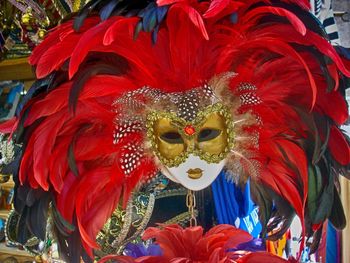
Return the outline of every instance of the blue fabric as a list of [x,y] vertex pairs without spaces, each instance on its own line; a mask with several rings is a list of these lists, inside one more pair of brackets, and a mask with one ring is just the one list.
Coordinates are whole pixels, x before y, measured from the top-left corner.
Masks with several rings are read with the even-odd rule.
[[333,225],[329,222],[328,221],[327,231],[326,250],[326,263],[340,263],[340,256],[339,251],[340,249],[338,245],[340,243],[338,240],[338,234],[336,230]]
[[261,225],[258,219],[258,210],[257,208],[251,199],[250,194],[250,181],[248,181],[243,191],[232,182],[226,181],[226,176],[223,170],[212,184],[212,189],[217,220],[218,224],[230,224],[240,228],[250,233],[254,237],[258,237],[261,231]]
[[14,101],[17,93],[19,93],[23,91],[23,89],[24,85],[22,83],[18,83],[17,85],[12,88],[11,89],[7,97],[6,102],[7,103],[12,104]]

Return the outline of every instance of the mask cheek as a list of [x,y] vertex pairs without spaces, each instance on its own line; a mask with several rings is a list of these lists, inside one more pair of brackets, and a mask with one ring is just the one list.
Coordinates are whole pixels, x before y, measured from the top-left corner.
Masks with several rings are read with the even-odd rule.
[[210,154],[215,154],[217,155],[225,152],[228,146],[228,142],[227,138],[228,138],[226,131],[221,131],[221,134],[217,137],[211,140],[206,141],[202,142],[199,143],[199,148],[202,152],[206,152]]
[[[218,163],[212,163],[210,164],[205,161],[201,160],[198,156],[190,155],[186,161],[176,167],[169,167],[163,166],[161,169],[164,175],[168,177],[171,180],[181,184],[186,188],[192,190],[196,191],[201,190],[209,186],[216,178],[222,170],[225,164],[225,159]],[[198,169],[202,169],[202,174],[199,178],[195,179],[190,177],[188,171],[192,169],[193,170]]]
[[185,145],[183,144],[174,144],[168,143],[164,141],[159,138],[157,141],[157,144],[159,152],[165,159],[169,159],[169,160],[173,159],[178,156],[182,154],[185,150]]

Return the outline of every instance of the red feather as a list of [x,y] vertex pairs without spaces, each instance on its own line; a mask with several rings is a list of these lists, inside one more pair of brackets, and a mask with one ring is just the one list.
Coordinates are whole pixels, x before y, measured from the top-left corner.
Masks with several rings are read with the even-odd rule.
[[253,253],[248,253],[248,254],[241,257],[234,262],[239,263],[285,263],[289,262],[292,263],[296,263],[299,262],[293,259],[287,260],[286,260],[282,258],[275,255],[270,254],[266,252],[257,252]]
[[195,26],[202,34],[205,39],[208,40],[209,38],[208,31],[207,33],[206,27],[204,23],[203,19],[201,15],[197,10],[190,6],[183,4],[177,4],[175,5],[174,5],[170,8],[169,13],[173,12],[177,12],[173,10],[180,9],[182,9],[188,16],[190,20]]
[[42,43],[35,48],[32,53],[29,59],[29,63],[32,65],[36,65],[40,59],[43,54],[50,48],[54,46],[58,43],[60,42],[60,34],[67,31],[69,32],[73,32],[72,24],[73,26],[73,21],[69,21],[66,23],[62,24],[58,26],[47,35]]
[[[73,78],[78,70],[84,73],[85,68],[81,66],[91,53],[99,52],[112,53],[126,62],[119,76],[91,76],[80,91],[74,115],[70,110],[69,99],[73,81],[68,81],[33,98],[24,108],[30,113],[24,124],[28,138],[26,148],[21,161],[19,175],[21,184],[54,192],[58,210],[70,224],[77,218],[84,248],[91,256],[97,233],[122,198],[125,204],[134,188],[152,177],[158,169],[152,157],[144,154],[140,163],[128,176],[124,173],[120,161],[122,154],[133,152],[127,149],[128,144],[144,146],[144,134],[140,132],[130,133],[113,145],[113,134],[116,127],[113,101],[125,93],[145,86],[160,89],[164,92],[183,92],[202,85],[216,75],[234,71],[238,75],[229,82],[232,96],[242,96],[238,88],[242,82],[254,85],[254,89],[249,92],[257,99],[257,103],[241,105],[236,114],[250,113],[260,121],[241,130],[249,136],[259,137],[259,149],[247,145],[251,154],[247,154],[247,158],[259,163],[258,179],[291,204],[303,222],[308,181],[306,147],[301,142],[313,140],[312,129],[303,117],[309,113],[310,118],[317,115],[341,125],[347,117],[346,103],[337,89],[341,82],[339,72],[350,76],[350,71],[345,67],[350,63],[340,58],[333,47],[325,39],[308,29],[293,10],[309,8],[306,0],[287,0],[283,2],[297,6],[288,10],[280,7],[274,7],[270,1],[251,0],[242,2],[218,1],[159,0],[157,5],[171,5],[158,30],[156,45],[151,42],[152,33],[142,31],[134,40],[134,29],[140,18],[115,16],[99,24],[99,16],[87,18],[79,34],[72,30],[72,21],[58,26],[34,51],[29,63],[37,66],[37,77],[44,77],[60,68],[69,59],[69,77]],[[246,236],[222,226],[204,237],[198,229],[184,230],[177,227],[165,228],[166,233],[153,233],[162,243],[167,257],[181,254],[178,262],[189,256],[200,255],[207,260],[223,262],[233,254],[225,254],[224,245],[234,246],[240,238],[246,240]],[[332,125],[328,147],[330,153],[339,164],[346,165],[350,162],[349,145],[339,129]],[[318,59],[310,53],[310,48],[334,62],[321,69]],[[13,132],[20,122],[14,119],[0,126],[4,132]],[[328,92],[326,85],[326,76],[334,79],[334,89]],[[228,12],[237,11],[239,20],[233,24],[229,19]],[[270,15],[280,16],[290,21],[281,23]],[[154,257],[146,257],[145,262],[157,262]],[[260,254],[257,258],[270,258],[265,254]]]
[[12,133],[15,127],[17,127],[18,122],[18,118],[14,117],[9,120],[2,123],[0,123],[0,131],[5,134],[7,134]]
[[119,17],[113,17],[109,19],[84,32],[78,43],[76,45],[69,63],[69,78],[71,79],[77,71],[80,65],[86,56],[90,51],[100,51],[105,49],[103,45],[103,37],[108,27],[116,21]]
[[306,28],[303,22],[293,13],[285,9],[276,7],[272,7],[264,6],[266,7],[261,7],[255,8],[245,14],[240,21],[240,23],[243,23],[245,27],[246,26],[252,26],[248,23],[256,24],[263,16],[268,14],[272,14],[285,17],[293,26],[295,30],[304,36],[306,33]]
[[107,46],[111,44],[118,39],[119,36],[126,37],[130,39],[134,38],[135,28],[136,24],[139,22],[139,18],[133,17],[129,18],[116,20],[106,31],[105,36],[104,34],[103,44]]
[[159,6],[170,5],[176,3],[186,2],[188,0],[157,0],[157,5]]
[[350,148],[348,143],[344,136],[337,127],[333,126],[332,126],[330,130],[330,134],[328,143],[328,147],[332,155],[335,159],[338,162],[342,165],[348,165],[350,162]]
[[209,18],[214,17],[221,12],[226,8],[228,7],[231,2],[231,0],[214,0],[212,1],[211,2],[209,8],[205,13],[203,16],[205,18]]
[[43,189],[47,191],[49,189],[48,178],[49,166],[47,162],[47,158],[52,155],[52,149],[55,143],[58,131],[60,130],[65,121],[65,112],[60,112],[62,113],[57,115],[42,122],[41,124],[32,135],[34,139],[33,152],[33,168],[35,172],[34,174],[36,180]]
[[40,58],[38,62],[38,65],[36,69],[36,77],[40,79],[45,77],[53,71],[58,70],[65,61],[71,56],[72,52],[81,36],[78,34],[72,34],[67,36],[64,40],[52,46],[47,50],[44,53]]

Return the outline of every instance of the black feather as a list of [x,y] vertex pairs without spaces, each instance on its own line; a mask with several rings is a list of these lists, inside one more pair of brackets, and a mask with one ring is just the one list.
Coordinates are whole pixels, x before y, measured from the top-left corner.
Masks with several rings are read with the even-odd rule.
[[25,105],[27,104],[29,100],[37,95],[43,91],[46,91],[54,79],[55,73],[51,73],[50,75],[43,79],[38,80],[33,83],[33,84],[24,96],[22,97],[20,102],[16,109],[16,116],[18,117],[24,106]]
[[252,198],[254,201],[259,207],[259,220],[262,226],[262,229],[261,236],[266,236],[267,232],[267,224],[271,217],[272,209],[273,203],[272,205],[272,200],[270,196],[263,185],[262,186],[260,182],[255,182],[253,179],[251,182],[251,190]]
[[164,19],[168,11],[169,7],[170,6],[160,6],[162,7],[157,7],[156,12],[157,10],[157,21],[159,25]]
[[21,139],[24,131],[24,125],[25,121],[28,117],[30,110],[30,106],[24,110],[22,114],[22,115],[19,120],[18,125],[12,136],[13,141],[16,143],[21,143]]
[[320,241],[322,237],[323,225],[323,223],[320,228],[313,234],[313,240],[310,246],[310,254],[314,254],[317,250],[319,246]]
[[81,255],[84,262],[85,263],[93,263],[94,261],[87,255],[86,251],[82,248],[81,247],[82,254],[83,255]]
[[70,169],[73,173],[76,176],[80,175],[79,174],[78,168],[76,162],[74,154],[75,141],[74,138],[70,145],[68,151],[68,164]]
[[273,6],[280,7],[281,7],[290,11],[296,15],[305,25],[308,29],[327,39],[328,39],[328,35],[319,19],[312,14],[312,13],[307,10],[305,10],[296,5],[293,5],[289,3],[285,3],[281,1],[273,1]]
[[[19,201],[23,202],[23,205],[26,205],[26,202],[29,191],[30,193],[31,188],[28,184],[25,184],[21,185],[16,185],[17,189],[17,193],[16,197]],[[21,213],[21,210],[19,210],[18,213]]]
[[92,76],[101,74],[108,75],[116,75],[120,74],[120,69],[119,71],[118,65],[112,65],[99,63],[87,66],[85,68],[77,74],[76,75],[73,80],[74,81],[71,90],[70,88],[69,102],[69,106],[71,110],[75,113],[77,101],[78,101],[79,94],[80,94],[85,84]]
[[105,0],[96,0],[94,1],[88,2],[79,12],[77,16],[75,17],[73,27],[76,32],[80,32],[79,31],[88,15],[95,9],[95,7],[103,1]]
[[133,39],[136,40],[138,36],[142,29],[143,25],[142,21],[139,21],[136,26],[135,29]]
[[[82,249],[80,237],[79,232],[78,230],[74,231],[67,237],[68,247],[69,258],[71,263],[80,263],[80,257],[82,253]],[[76,220],[75,218],[75,223],[77,224]]]
[[70,233],[76,230],[76,227],[65,220],[58,210],[57,209],[57,208],[54,201],[52,203],[52,213],[54,222],[56,227],[58,231],[57,233],[65,237],[68,237]]
[[49,192],[46,192],[46,193],[42,195],[28,211],[28,216],[26,222],[29,229],[32,234],[40,239],[44,241],[46,238],[46,229],[48,213],[49,205],[51,200],[51,196]]
[[29,230],[27,224],[28,209],[26,206],[21,213],[20,216],[18,223],[18,230],[17,235],[17,239],[19,243],[24,244],[32,237],[32,235]]
[[158,33],[159,29],[159,25],[157,25],[154,29],[152,33],[152,42],[154,45],[157,41]]
[[120,1],[118,0],[113,0],[109,2],[101,9],[100,13],[100,17],[102,21],[106,20],[110,17],[113,12],[113,11]]
[[[15,153],[14,158],[10,163],[1,168],[1,173],[4,174],[15,174],[18,170],[20,165],[22,154],[20,153]],[[15,148],[20,148],[15,145]]]
[[66,237],[62,235],[58,229],[56,228],[55,227],[55,232],[57,237],[57,241],[58,251],[61,259],[65,262],[70,262],[68,250],[68,245],[66,239]]
[[272,213],[271,218],[272,219],[268,222],[267,229],[268,232],[273,232],[273,234],[269,235],[268,238],[270,240],[276,240],[280,239],[283,235],[289,228],[295,216],[295,212],[291,205],[284,199],[275,193],[274,191],[270,190],[269,193],[272,198],[275,205],[276,210]]
[[[325,221],[330,215],[332,208],[334,197],[334,171],[329,171],[329,176],[326,180],[328,181],[323,189],[321,196],[320,196],[318,208],[314,217],[314,221],[316,224]],[[327,171],[321,169],[322,174],[327,174]]]
[[333,226],[339,230],[341,230],[345,228],[346,224],[346,218],[344,212],[344,211],[341,200],[340,199],[339,194],[336,188],[334,186],[334,198],[331,213],[329,219]]
[[25,201],[26,205],[26,206],[30,207],[34,205],[36,201],[40,199],[44,194],[44,191],[39,188],[40,189],[33,189],[31,187],[27,193]]
[[157,21],[157,15],[156,8],[154,5],[154,3],[152,3],[138,16],[142,17],[143,25],[143,30],[146,32],[151,32],[156,25]]
[[341,46],[337,46],[333,47],[335,48],[338,54],[347,59],[350,60],[350,48],[348,48]]

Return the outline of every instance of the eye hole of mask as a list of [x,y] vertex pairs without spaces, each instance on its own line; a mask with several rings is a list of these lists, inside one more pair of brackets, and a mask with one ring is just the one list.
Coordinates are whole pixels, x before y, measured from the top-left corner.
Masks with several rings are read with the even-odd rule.
[[201,131],[198,136],[198,142],[202,142],[211,140],[219,136],[221,132],[221,131],[216,129],[212,129],[206,128]]
[[160,135],[160,138],[165,141],[172,144],[183,144],[184,142],[180,134],[176,132],[167,132],[165,133]]

